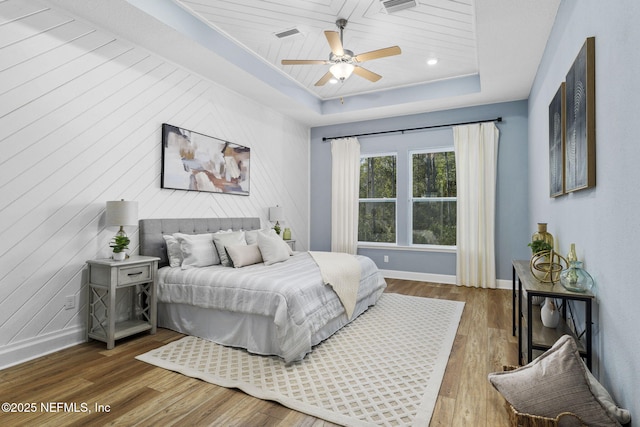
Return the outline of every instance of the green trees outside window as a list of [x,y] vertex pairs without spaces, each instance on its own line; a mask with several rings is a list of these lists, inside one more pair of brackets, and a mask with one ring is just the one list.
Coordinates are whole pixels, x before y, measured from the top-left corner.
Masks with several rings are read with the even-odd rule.
[[361,157],[360,166],[359,217],[358,240],[362,242],[396,243],[396,154]]
[[411,199],[412,221],[412,244],[418,244],[452,246],[456,245],[456,198],[457,194],[455,156],[453,151],[441,151],[437,152],[411,152],[412,168],[412,195]]
[[[379,154],[362,156],[360,163],[359,217],[358,239],[360,242],[397,244],[397,223],[407,227],[406,239],[410,245],[456,246],[456,242],[457,200],[455,153],[450,149],[418,150],[408,152],[410,170],[403,176],[397,176],[397,154]],[[406,220],[397,218],[397,182],[408,190],[408,209],[401,210],[408,213]]]

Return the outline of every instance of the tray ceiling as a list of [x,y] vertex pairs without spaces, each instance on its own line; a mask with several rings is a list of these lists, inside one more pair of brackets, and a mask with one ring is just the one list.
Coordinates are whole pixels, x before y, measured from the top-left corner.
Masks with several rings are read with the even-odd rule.
[[[216,0],[178,0],[179,4],[193,14],[225,34],[268,63],[285,73],[304,87],[324,99],[398,87],[478,73],[478,66],[474,0],[421,0],[414,6],[390,14],[379,0],[339,0],[316,2],[306,0],[268,1],[242,0],[236,1]],[[354,75],[342,83],[313,86],[329,69],[329,65],[281,65],[281,59],[312,59],[327,60],[331,51],[323,31],[339,31],[335,24],[338,18],[348,19],[343,41],[344,47],[358,54],[394,45],[401,46],[401,55],[368,61],[361,66],[384,77],[375,83]],[[279,39],[276,34],[293,30],[296,34]],[[427,59],[438,58],[437,65],[428,66]]]
[[[39,0],[60,7],[229,88],[311,126],[341,123],[527,99],[561,0],[415,0],[416,6],[388,14],[380,0],[84,0]],[[328,71],[329,65],[281,65],[281,59],[328,59],[330,51],[324,31],[339,31],[334,22],[340,17],[348,20],[344,35],[344,47],[357,54],[396,45],[402,49],[402,54],[364,62],[363,67],[382,76],[375,84],[354,74],[344,82],[317,87],[313,85]],[[295,29],[300,34],[280,39],[274,34]],[[438,58],[437,66],[428,66],[427,59]]]

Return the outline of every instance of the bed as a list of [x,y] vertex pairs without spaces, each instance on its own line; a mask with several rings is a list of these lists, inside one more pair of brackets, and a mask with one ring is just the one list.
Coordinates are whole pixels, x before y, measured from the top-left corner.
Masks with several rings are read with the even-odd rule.
[[195,235],[225,231],[260,230],[260,218],[188,218],[184,219],[140,219],[140,255],[159,256],[158,287],[158,326],[210,340],[223,345],[243,348],[255,354],[279,356],[287,362],[299,361],[317,345],[357,317],[377,302],[386,286],[384,279],[372,260],[363,256],[355,256],[361,272],[352,315],[348,316],[343,303],[331,286],[326,284],[316,261],[310,252],[295,252],[284,261],[271,264],[258,263],[237,268],[219,265],[185,269],[169,266],[165,237],[177,233]]

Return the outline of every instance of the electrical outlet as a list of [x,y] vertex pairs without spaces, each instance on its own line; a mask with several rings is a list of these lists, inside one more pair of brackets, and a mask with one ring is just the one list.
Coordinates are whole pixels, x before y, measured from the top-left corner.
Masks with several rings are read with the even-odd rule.
[[65,309],[71,309],[75,308],[75,295],[65,296],[65,306],[64,304]]
[[388,255],[384,255],[384,262],[387,263],[389,262],[389,257]]

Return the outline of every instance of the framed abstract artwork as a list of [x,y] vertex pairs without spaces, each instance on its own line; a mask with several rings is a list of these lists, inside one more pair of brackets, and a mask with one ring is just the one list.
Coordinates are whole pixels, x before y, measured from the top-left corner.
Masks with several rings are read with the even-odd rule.
[[161,188],[244,195],[249,195],[250,159],[250,148],[168,124],[162,124],[162,163]]
[[565,193],[564,180],[565,154],[565,83],[563,82],[556,93],[549,106],[549,165],[550,197],[556,197]]
[[596,183],[595,134],[595,37],[587,38],[566,77],[566,119],[565,142],[565,191],[570,192],[593,187]]

